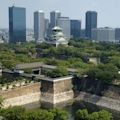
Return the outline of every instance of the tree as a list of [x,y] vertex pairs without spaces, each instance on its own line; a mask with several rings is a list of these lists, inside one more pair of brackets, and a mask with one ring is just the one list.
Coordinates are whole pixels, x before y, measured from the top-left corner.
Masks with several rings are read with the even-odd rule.
[[14,107],[12,107],[5,109],[1,109],[0,111],[0,115],[7,120],[68,120],[69,116],[68,112],[64,111],[66,110],[58,109],[54,109],[48,110],[40,109],[26,110],[25,108],[18,106]]
[[67,70],[63,67],[59,67],[57,68],[47,72],[47,76],[54,78],[59,77],[67,76],[68,74]]
[[111,120],[112,118],[112,114],[105,110],[102,110],[98,112],[99,116],[99,120]]
[[54,108],[56,109],[51,109],[50,112],[54,115],[54,119],[52,120],[68,120],[69,116],[68,112],[65,111],[65,110]]
[[51,65],[58,65],[58,61],[55,59],[47,59],[45,62],[46,64]]
[[93,112],[93,113],[89,115],[89,120],[99,120],[99,116],[98,112]]
[[26,111],[23,115],[21,120],[53,120],[54,116],[54,115],[46,110],[30,110]]
[[98,79],[96,80],[100,80],[106,83],[111,84],[115,79],[119,78],[118,72],[118,68],[115,66],[111,64],[101,64],[95,67],[92,67],[88,70],[87,70],[86,74],[89,76],[87,77],[94,80]]
[[15,107],[17,106],[14,107],[5,109],[3,109],[2,116],[7,120],[23,120],[21,119],[23,114],[24,114],[25,110],[25,108],[19,106]]
[[0,96],[0,110],[3,106],[3,104],[4,98],[3,100],[2,96]]
[[90,114],[89,114],[87,109],[82,109],[84,110],[78,110],[76,113],[75,120],[111,120],[112,118],[112,114],[105,110],[102,110],[98,112],[94,112]]
[[78,110],[76,113],[75,120],[88,120],[88,116],[89,116],[87,109],[82,109],[84,110]]
[[96,72],[97,74],[100,70],[96,67],[93,67],[89,68],[86,72],[86,73],[88,76],[88,78],[95,80],[96,78]]
[[110,63],[116,66],[120,69],[120,56],[113,56],[112,58],[111,56],[109,63]]

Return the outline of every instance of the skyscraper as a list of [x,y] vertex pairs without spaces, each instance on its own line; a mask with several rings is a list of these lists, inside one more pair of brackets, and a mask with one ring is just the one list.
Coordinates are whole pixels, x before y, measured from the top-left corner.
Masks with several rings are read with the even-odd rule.
[[34,12],[34,36],[37,43],[42,42],[44,41],[45,35],[45,21],[44,12],[42,11],[38,11]]
[[60,17],[58,20],[58,24],[57,24],[61,29],[62,27],[62,30],[65,36],[69,41],[70,37],[70,21],[69,17]]
[[83,39],[87,38],[85,36],[85,29],[81,29],[81,38],[85,38]]
[[59,18],[60,16],[61,18],[61,13],[58,11],[54,11],[50,12],[50,25],[51,29],[56,26],[57,26],[57,22]]
[[9,7],[9,41],[10,43],[25,42],[26,40],[26,9],[24,8],[12,6],[13,7]]
[[93,28],[97,28],[97,12],[93,11],[90,11],[86,12],[86,37],[90,39],[91,39],[91,33]]
[[120,43],[120,28],[115,28],[115,38],[116,42]]
[[50,23],[49,25],[49,19],[45,19],[45,38],[48,38],[49,36],[49,27]]
[[71,30],[71,37],[77,39],[75,38],[80,38],[81,32],[81,21],[79,20],[70,20]]
[[106,27],[104,28],[98,28],[92,29],[92,40],[94,40],[98,42],[111,42],[115,43],[116,42],[115,39],[115,29]]

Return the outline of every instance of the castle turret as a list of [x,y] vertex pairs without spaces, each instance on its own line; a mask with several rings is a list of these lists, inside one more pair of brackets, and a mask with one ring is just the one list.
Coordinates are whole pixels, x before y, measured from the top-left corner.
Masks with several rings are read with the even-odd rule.
[[57,47],[59,45],[68,45],[68,39],[67,41],[63,33],[61,28],[59,26],[55,26],[52,30],[52,34],[50,38],[47,42],[47,43],[55,45]]

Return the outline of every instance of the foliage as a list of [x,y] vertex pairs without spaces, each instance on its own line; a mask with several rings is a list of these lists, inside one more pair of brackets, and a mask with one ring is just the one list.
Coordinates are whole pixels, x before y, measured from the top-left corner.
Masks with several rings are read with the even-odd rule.
[[[63,66],[66,68],[74,68],[78,70],[81,77],[81,74],[89,74],[89,77],[92,79],[100,79],[105,81],[106,82],[110,83],[114,80],[112,79],[120,79],[120,76],[117,74],[120,68],[120,46],[119,44],[107,43],[97,43],[87,40],[80,40],[76,39],[78,40],[71,40],[69,41],[69,45],[68,47],[62,46],[58,46],[57,48],[51,45],[46,44],[44,43],[37,45],[34,43],[24,43],[19,45],[11,44],[1,44],[0,47],[0,64],[1,62],[3,67],[10,68],[10,69],[14,67],[15,67],[16,64],[23,63],[37,62],[41,62],[45,63],[49,65]],[[100,58],[102,66],[107,69],[101,70],[103,69],[99,67],[99,63],[96,67],[93,63],[89,63],[89,58],[91,57],[95,57]],[[55,74],[51,76],[55,77],[53,76],[56,74],[58,74],[58,70],[48,73],[49,74],[53,74],[53,72],[55,72]],[[112,71],[112,67],[113,69],[114,71]],[[116,69],[115,71],[114,69],[115,67]],[[34,56],[38,55],[37,56],[37,57]],[[110,66],[112,65],[113,67]],[[62,75],[57,75],[60,76]]]
[[76,113],[75,120],[111,120],[112,118],[112,114],[105,110],[102,110],[98,112],[94,112],[90,114],[88,113],[87,109],[82,109],[84,110],[78,110]]
[[88,120],[88,114],[89,116],[87,109],[82,109],[84,110],[78,110],[76,113],[76,117],[75,115],[76,119],[77,120]]
[[45,64],[50,65],[58,65],[58,60],[54,59],[47,59],[45,62]]
[[31,43],[25,43],[20,45],[10,44],[1,44],[0,47],[0,61],[4,67],[9,68],[13,68],[16,64],[24,62],[24,63],[27,62],[31,62],[35,59],[32,58],[32,54],[33,56],[36,52],[35,44]]
[[68,120],[68,113],[66,111],[59,109],[43,110],[45,109],[30,110],[26,110],[25,108],[18,106],[16,107],[12,107],[5,109],[1,109],[0,111],[0,115],[2,116],[7,120]]
[[96,80],[101,80],[107,83],[112,83],[113,80],[114,82],[114,80],[119,78],[118,69],[117,67],[111,64],[104,64],[106,65],[102,64],[100,65],[99,65],[95,67],[90,68],[87,72],[88,78]]
[[0,110],[3,106],[3,104],[4,98],[3,100],[2,96],[0,96]]
[[54,120],[68,120],[69,116],[68,112],[65,111],[65,110],[54,108],[56,109],[51,109],[50,111],[54,116]]
[[30,110],[32,111],[28,110],[30,111],[26,111],[23,115],[21,120],[53,120],[54,117],[52,113],[47,111],[48,110]]
[[2,109],[1,111],[1,115],[7,120],[21,120],[22,117],[25,111],[26,110],[22,107],[11,107],[13,108]]
[[57,67],[57,68],[47,72],[47,76],[54,78],[59,77],[67,76],[68,74],[67,70],[65,69],[67,68],[61,67]]
[[9,84],[15,81],[20,81],[24,80],[24,77],[15,76],[17,77],[13,76],[15,77],[9,77],[4,76],[0,77],[0,83],[1,85],[8,84]]

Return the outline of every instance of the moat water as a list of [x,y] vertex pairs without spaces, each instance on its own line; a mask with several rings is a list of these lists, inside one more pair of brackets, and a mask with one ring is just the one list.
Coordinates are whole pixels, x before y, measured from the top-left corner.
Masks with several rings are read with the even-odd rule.
[[[80,109],[87,109],[89,113],[96,112],[97,111],[104,110],[102,109],[109,111],[111,114],[112,112],[113,120],[120,120],[120,112],[113,110],[101,107],[93,104],[81,101],[71,102],[71,101],[68,103],[63,103],[56,105],[56,108],[63,108],[64,109],[70,113],[70,116],[69,120],[74,120],[75,112]],[[29,109],[35,109],[38,108],[36,109],[40,108],[38,107],[40,103],[34,104],[35,103],[31,104],[26,105],[28,106],[24,105]],[[41,107],[44,108],[44,106]],[[48,106],[47,104],[46,106]],[[51,108],[50,106],[49,108]]]
[[103,110],[103,109],[108,111],[112,113],[113,119],[114,120],[120,120],[120,112],[112,110],[98,106],[94,105],[90,103],[82,102],[83,101],[79,102],[74,102],[74,103],[70,105],[70,104],[66,106],[62,107],[70,113],[70,117],[69,120],[74,120],[75,112],[79,109],[88,109],[89,113],[97,111]]
[[112,113],[113,119],[114,120],[120,120],[120,112],[112,110],[98,106],[88,103],[84,102],[76,102],[71,105],[67,105],[69,106],[64,107],[68,112],[69,110],[70,115],[71,115],[69,120],[74,120],[74,116],[76,111],[79,109],[88,109],[89,113],[97,111],[103,110],[103,109],[108,111]]

